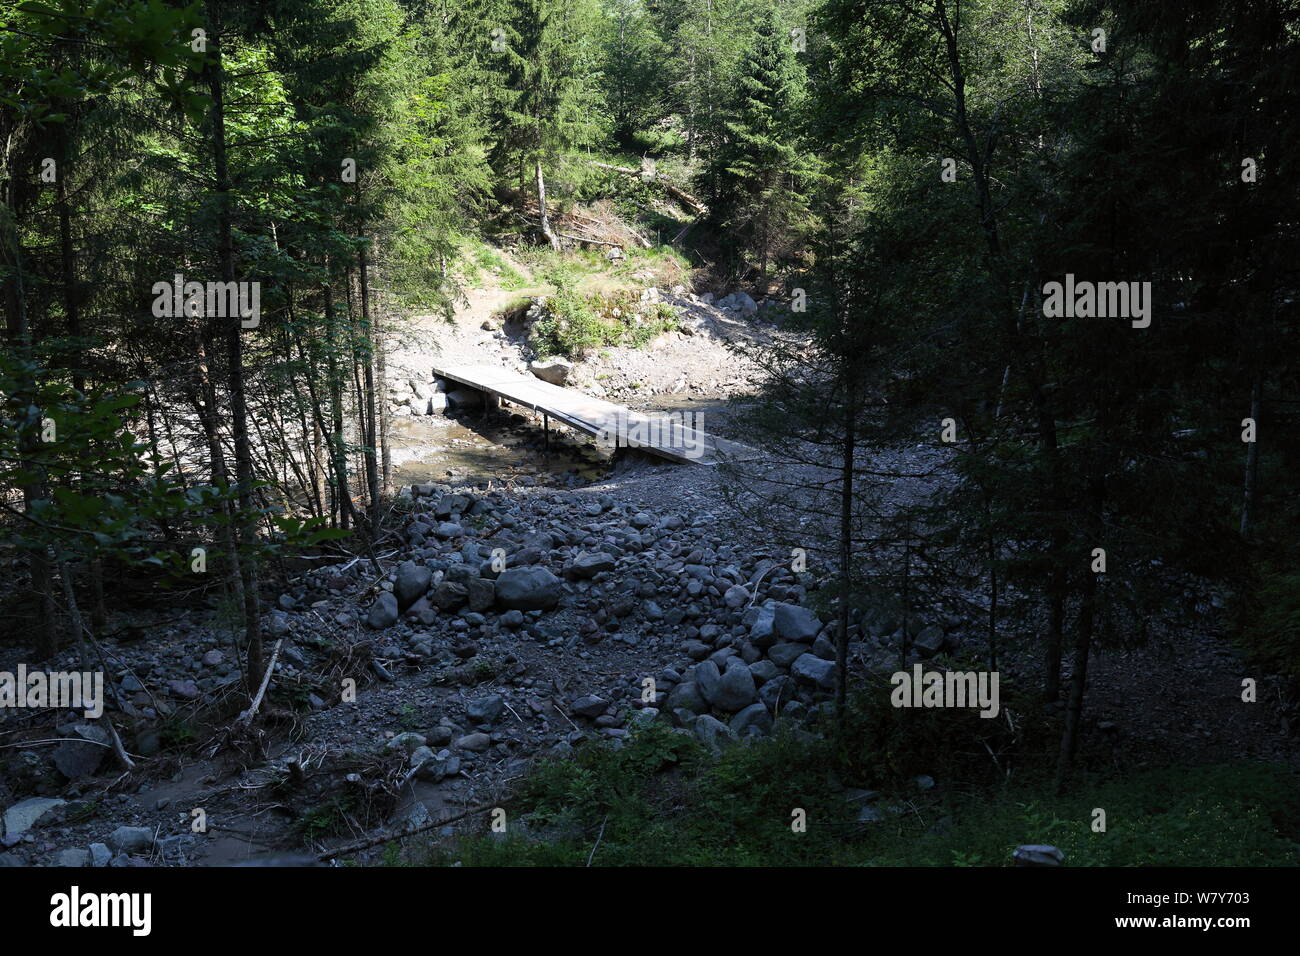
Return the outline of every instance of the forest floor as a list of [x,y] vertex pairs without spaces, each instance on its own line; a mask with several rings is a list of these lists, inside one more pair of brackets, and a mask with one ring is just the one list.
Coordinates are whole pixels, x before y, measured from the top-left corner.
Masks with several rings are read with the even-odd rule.
[[[583,736],[615,736],[619,726],[582,721],[572,710],[574,695],[634,696],[641,679],[683,666],[682,642],[671,628],[622,629],[611,619],[609,639],[588,643],[590,610],[620,597],[594,588],[589,605],[539,619],[529,641],[516,632],[489,628],[472,641],[448,618],[392,636],[365,628],[365,609],[379,582],[360,559],[333,576],[321,571],[307,586],[288,578],[270,624],[271,638],[291,638],[265,736],[212,751],[222,738],[217,717],[237,680],[229,631],[216,607],[154,607],[111,623],[101,645],[118,676],[129,670],[128,750],[142,755],[134,772],[121,774],[110,759],[82,778],[66,784],[42,763],[50,751],[36,741],[63,739],[73,730],[25,714],[0,721],[0,752],[31,754],[0,783],[0,811],[33,793],[63,800],[37,827],[0,847],[8,862],[52,864],[103,843],[122,826],[153,830],[150,850],[118,856],[118,863],[212,865],[303,857],[387,828],[427,825],[444,813],[499,804],[536,758]],[[727,503],[718,471],[700,466],[642,466],[610,473],[608,459],[577,440],[557,449],[549,469],[538,462],[539,435],[525,415],[494,422],[431,416],[401,421],[395,460],[402,483],[451,482],[501,494],[494,506],[537,530],[596,527],[593,540],[616,539],[628,515],[647,513],[657,522],[682,522],[668,554],[734,554],[737,563],[767,554],[760,530]],[[1215,624],[1210,596],[1188,594],[1189,604],[1204,604],[1203,627],[1164,629],[1145,647],[1097,652],[1090,671],[1084,760],[1096,768],[1128,771],[1157,766],[1255,760],[1300,765],[1300,755],[1262,675],[1254,675]],[[728,336],[767,334],[759,324],[667,292],[698,320],[694,334],[667,333],[643,349],[610,348],[577,365],[571,384],[644,409],[700,408],[725,435],[730,400],[753,391],[756,372],[726,347]],[[520,297],[520,289],[487,284],[470,291],[451,323],[428,316],[416,321],[390,359],[390,376],[421,376],[437,361],[527,367],[521,343],[500,334],[499,315]],[[459,769],[439,779],[403,773],[403,734],[413,734],[454,754]],[[934,452],[927,445],[878,450],[882,463],[916,471],[934,466]],[[1037,650],[1009,653],[1002,664],[1009,676],[1033,684],[1041,667]],[[501,697],[507,710],[487,736],[471,732],[479,722],[468,713],[485,697]],[[346,675],[358,679],[356,703],[338,703],[319,690]],[[411,551],[397,532],[377,548],[388,569]],[[1242,678],[1261,677],[1259,704],[1241,703]],[[22,655],[14,648],[0,655],[0,670],[14,670]],[[196,807],[206,814],[207,834],[191,832]],[[348,854],[360,862],[377,862],[382,849]],[[290,785],[290,762],[296,759],[306,778]],[[900,484],[893,493],[911,496],[925,490]],[[384,677],[357,662],[381,660]],[[450,841],[449,826],[432,836]]]

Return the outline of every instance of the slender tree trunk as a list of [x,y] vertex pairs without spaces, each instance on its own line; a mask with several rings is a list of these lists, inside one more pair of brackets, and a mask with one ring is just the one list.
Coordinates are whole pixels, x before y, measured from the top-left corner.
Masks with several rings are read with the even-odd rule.
[[381,498],[378,463],[378,440],[377,407],[375,391],[375,340],[370,311],[367,252],[363,241],[359,253],[359,278],[361,307],[364,387],[366,407],[365,461],[370,507],[369,523],[372,535],[377,531]]
[[539,155],[535,160],[535,178],[539,207],[541,227],[541,231],[553,250],[559,251],[561,247],[559,240],[551,228],[548,214],[542,163]]
[[[1078,625],[1078,637],[1075,649],[1069,696],[1056,775],[1056,788],[1060,793],[1068,783],[1079,747],[1090,652],[1096,628],[1098,587],[1096,573],[1089,568],[1083,579]],[[1103,532],[1104,483],[1099,473],[1094,472],[1090,481],[1088,512],[1088,533],[1091,541],[1100,542]]]
[[1253,376],[1250,410],[1250,417],[1254,425],[1256,441],[1247,443],[1246,465],[1240,526],[1240,533],[1243,538],[1250,538],[1257,497],[1258,469],[1258,445],[1260,416],[1262,412],[1262,377],[1258,371]]
[[327,368],[331,425],[327,435],[335,481],[335,510],[339,527],[346,529],[351,526],[352,505],[347,473],[344,440],[344,417],[341,375],[338,364],[339,358],[338,323],[333,294],[332,267],[327,264],[327,280],[324,292],[324,304],[327,334]]
[[[257,534],[253,516],[253,471],[243,365],[242,327],[239,316],[227,316],[224,320],[227,324],[226,342],[229,366],[228,370],[237,484],[237,494],[240,511],[238,522],[241,542],[252,544]],[[214,4],[209,4],[209,12],[214,34],[211,44],[209,67],[209,88],[212,98],[212,132],[218,215],[218,250],[221,278],[226,284],[235,282],[230,194],[231,188],[226,151],[224,116],[224,80],[221,45],[221,28]],[[250,551],[247,560],[242,562],[248,687],[250,694],[256,693],[262,679],[263,659],[256,559]]]

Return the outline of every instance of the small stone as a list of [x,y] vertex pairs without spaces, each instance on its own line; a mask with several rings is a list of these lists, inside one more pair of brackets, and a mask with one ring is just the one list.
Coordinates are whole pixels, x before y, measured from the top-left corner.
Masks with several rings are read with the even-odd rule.
[[111,833],[107,839],[107,845],[121,853],[131,854],[147,850],[153,845],[154,835],[153,829],[148,827],[124,826],[119,827]]
[[1016,866],[1031,867],[1051,867],[1063,865],[1064,855],[1057,847],[1048,845],[1020,845],[1013,852],[1013,857]]
[[398,621],[399,613],[399,607],[397,599],[389,592],[382,592],[371,606],[367,619],[367,624],[372,628],[378,629],[390,626]]
[[604,713],[609,707],[609,702],[593,694],[576,698],[571,704],[571,710],[579,715],[590,718],[594,718]]
[[503,697],[498,694],[469,701],[466,708],[467,717],[475,724],[491,726],[500,718],[505,709],[505,702]]

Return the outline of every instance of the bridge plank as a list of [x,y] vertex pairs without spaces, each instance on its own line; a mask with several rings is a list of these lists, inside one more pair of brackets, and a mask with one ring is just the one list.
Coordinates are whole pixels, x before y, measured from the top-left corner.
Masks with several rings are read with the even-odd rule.
[[[726,458],[750,459],[758,456],[758,452],[746,446],[677,424],[665,428],[662,418],[652,422],[652,416],[540,380],[533,376],[524,376],[500,367],[475,365],[434,366],[432,371],[437,376],[550,416],[584,433],[595,436],[617,430],[619,426],[652,439],[638,446],[642,450],[674,461],[712,465]],[[689,449],[698,444],[702,445],[703,451],[699,457],[689,457]]]

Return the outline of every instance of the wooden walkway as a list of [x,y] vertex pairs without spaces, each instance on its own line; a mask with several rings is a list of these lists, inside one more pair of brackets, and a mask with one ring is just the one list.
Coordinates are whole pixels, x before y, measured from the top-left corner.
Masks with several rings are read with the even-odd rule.
[[531,375],[521,375],[499,367],[471,365],[433,367],[434,375],[542,414],[547,427],[551,418],[596,438],[611,447],[632,447],[673,461],[711,465],[727,459],[751,460],[761,456],[755,449],[711,435],[702,429],[702,413],[684,412],[645,414],[545,382]]

